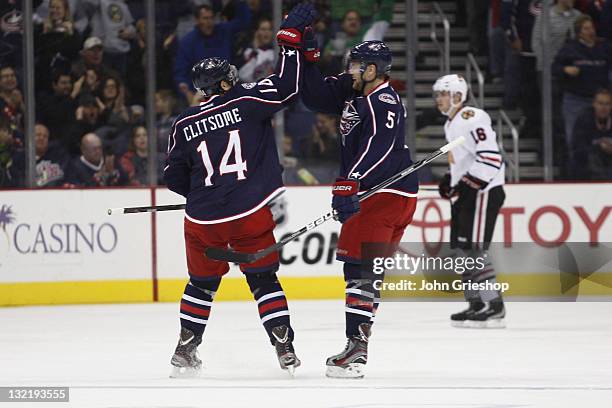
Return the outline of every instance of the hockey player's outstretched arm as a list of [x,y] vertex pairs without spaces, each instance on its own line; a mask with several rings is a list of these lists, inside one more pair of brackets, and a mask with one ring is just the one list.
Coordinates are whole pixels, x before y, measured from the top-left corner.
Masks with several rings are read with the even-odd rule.
[[355,160],[350,166],[348,172],[344,177],[360,180],[363,184],[368,185],[368,179],[373,178],[378,168],[385,165],[385,161],[394,149],[400,127],[400,121],[404,121],[404,109],[400,102],[390,94],[381,94],[380,96],[387,95],[386,102],[382,102],[378,97],[365,97],[366,104],[363,117],[363,133],[360,137],[360,148]]
[[183,154],[182,148],[177,144],[182,143],[182,138],[176,134],[176,127],[177,119],[172,127],[169,139],[168,154],[164,169],[164,181],[166,184],[168,189],[182,196],[186,197],[190,191],[190,185],[191,167],[188,162],[187,156]]
[[345,100],[349,99],[353,93],[352,86],[352,79],[350,75],[345,73],[341,74],[337,77],[329,77],[325,78],[315,64],[305,62],[303,88],[301,94],[304,103],[310,110],[331,114],[341,114],[344,107]]
[[301,90],[303,58],[297,50],[291,47],[281,46],[277,65],[275,73],[256,82],[248,83],[244,83],[236,86],[241,88],[241,97],[248,103],[244,105],[251,115],[263,118],[269,117],[282,109],[288,104],[293,101]]

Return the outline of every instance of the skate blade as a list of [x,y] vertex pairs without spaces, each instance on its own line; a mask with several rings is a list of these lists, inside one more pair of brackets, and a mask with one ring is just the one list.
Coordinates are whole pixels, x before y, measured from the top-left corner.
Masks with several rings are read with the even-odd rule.
[[296,358],[294,363],[289,365],[285,365],[281,364],[281,368],[289,373],[291,377],[294,377],[295,375],[295,369],[301,365],[301,361],[300,360]]
[[463,327],[467,328],[482,329],[503,329],[507,327],[505,321],[502,317],[501,319],[490,319],[486,321],[476,321],[470,320],[466,321]]
[[188,367],[179,367],[173,366],[169,377],[172,378],[195,378],[199,377],[201,373],[201,369],[199,369]]
[[327,366],[326,372],[326,376],[330,378],[337,378],[358,379],[363,378],[365,374],[365,364],[357,363],[353,363],[345,367],[331,366]]
[[457,328],[464,328],[465,326],[465,321],[455,321],[451,320],[451,326]]

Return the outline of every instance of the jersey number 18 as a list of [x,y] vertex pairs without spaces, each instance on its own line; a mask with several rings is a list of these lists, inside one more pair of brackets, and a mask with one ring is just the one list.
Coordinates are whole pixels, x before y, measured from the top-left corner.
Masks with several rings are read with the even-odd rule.
[[[242,158],[239,130],[233,130],[229,132],[229,137],[227,146],[219,167],[219,172],[221,175],[234,172],[237,173],[237,180],[242,180],[246,179],[245,172],[247,169],[247,163]],[[206,176],[204,181],[206,186],[213,186],[212,177],[214,173],[214,170],[209,153],[206,141],[202,141],[196,150],[200,153],[206,172]],[[233,164],[228,164],[229,159],[233,152]]]

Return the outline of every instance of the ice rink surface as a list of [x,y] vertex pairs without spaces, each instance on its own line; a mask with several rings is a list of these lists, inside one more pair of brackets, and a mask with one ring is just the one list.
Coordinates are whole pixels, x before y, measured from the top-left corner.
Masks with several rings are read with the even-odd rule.
[[[488,331],[450,328],[447,315],[464,306],[457,303],[383,303],[373,331],[366,378],[362,380],[339,380],[324,378],[324,358],[344,348],[343,323],[343,301],[333,301],[291,301],[292,321],[296,334],[295,346],[302,363],[294,379],[279,369],[274,353],[260,324],[255,304],[247,302],[218,302],[214,306],[200,353],[206,367],[202,377],[195,379],[169,379],[169,361],[178,337],[178,304],[152,304],[0,308],[0,386],[70,386],[70,403],[51,403],[52,407],[172,408],[203,407],[371,408],[424,407],[428,408],[595,407],[612,407],[612,303],[507,303],[508,329]],[[49,406],[43,403],[0,403],[15,408]]]

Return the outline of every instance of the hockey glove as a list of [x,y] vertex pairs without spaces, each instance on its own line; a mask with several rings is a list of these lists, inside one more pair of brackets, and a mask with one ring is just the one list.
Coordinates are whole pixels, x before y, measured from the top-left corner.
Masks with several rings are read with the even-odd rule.
[[315,9],[312,3],[300,3],[291,10],[281,25],[276,37],[279,46],[283,45],[296,48],[302,48],[303,44],[303,33],[306,27],[312,24],[317,14]]
[[332,190],[333,197],[332,200],[332,207],[336,213],[333,218],[343,223],[346,222],[349,218],[359,212],[360,208],[359,198],[357,194],[359,190],[359,180],[338,178],[334,184]]
[[313,27],[309,26],[304,29],[303,38],[303,51],[304,57],[307,62],[315,63],[319,61],[320,57],[320,51],[316,37],[315,38]]
[[450,184],[451,178],[450,173],[446,173],[442,178],[439,183],[438,187],[439,195],[443,198],[448,199],[452,198],[451,197],[452,190]]

